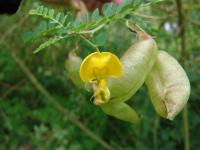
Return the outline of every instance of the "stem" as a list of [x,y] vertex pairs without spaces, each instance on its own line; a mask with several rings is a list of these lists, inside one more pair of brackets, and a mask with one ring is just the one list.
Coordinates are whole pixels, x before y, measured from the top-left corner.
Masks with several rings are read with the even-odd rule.
[[4,33],[6,34],[1,35],[0,44],[0,45],[3,44],[3,43],[8,36],[13,33],[13,31],[23,24],[24,23],[26,22],[29,16],[27,15],[20,18],[22,18],[22,19],[11,27],[12,28],[8,28],[10,29]]
[[82,35],[78,35],[83,39],[84,39],[87,43],[93,47],[94,47],[97,52],[100,52],[99,48],[93,43]]
[[102,28],[106,25],[106,24],[107,23],[103,24],[91,30],[85,30],[84,32],[84,30],[78,33],[81,34],[89,34],[87,33],[92,34],[93,34]]
[[188,115],[188,111],[187,104],[184,108],[183,113],[183,117],[184,121],[183,119],[184,129],[184,136],[185,146],[185,150],[189,150],[190,149],[189,136],[189,126]]
[[26,81],[23,79],[16,84],[9,88],[0,98],[0,102],[4,100],[4,98],[5,98],[11,93],[19,88],[20,88],[20,86]]
[[181,40],[180,43],[181,49],[180,53],[181,51],[180,56],[180,60],[183,66],[185,67],[186,50],[186,46],[185,33],[186,19],[182,5],[182,0],[176,0],[177,9],[178,17],[179,32],[179,36]]
[[[126,21],[126,26],[132,31],[136,32],[141,31],[145,33],[146,33],[138,24],[134,23],[129,20],[124,19],[125,23]],[[130,24],[131,22],[131,26]]]
[[169,16],[173,16],[174,15],[163,16],[165,17],[156,16],[152,16],[139,13],[135,12],[131,13],[135,16],[143,17],[144,18],[154,20],[162,20],[168,18]]
[[[180,53],[180,61],[183,67],[185,67],[186,55],[186,39],[185,34],[186,24],[187,20],[186,22],[185,10],[183,8],[182,4],[182,0],[176,0],[177,11],[178,15],[178,22],[180,30],[179,36],[181,40],[180,43],[181,50]],[[184,148],[185,150],[189,150],[190,149],[189,136],[189,131],[188,114],[188,110],[187,105],[186,105],[183,111],[183,117],[184,133],[184,141],[185,145]]]
[[156,117],[154,121],[153,135],[154,149],[157,150],[158,150],[158,140],[157,136],[158,130],[160,123],[160,117],[156,115]]

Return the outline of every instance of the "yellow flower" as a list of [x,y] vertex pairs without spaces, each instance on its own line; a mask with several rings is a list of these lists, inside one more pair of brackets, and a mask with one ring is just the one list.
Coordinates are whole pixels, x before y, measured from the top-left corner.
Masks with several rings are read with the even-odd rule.
[[98,105],[106,102],[109,101],[110,95],[109,89],[107,88],[106,83],[106,79],[109,77],[120,77],[122,74],[122,66],[120,61],[118,57],[115,55],[109,52],[94,52],[86,57],[83,61],[80,67],[80,76],[82,80],[86,83],[90,83],[93,85],[94,95],[93,94],[94,99],[94,103]]

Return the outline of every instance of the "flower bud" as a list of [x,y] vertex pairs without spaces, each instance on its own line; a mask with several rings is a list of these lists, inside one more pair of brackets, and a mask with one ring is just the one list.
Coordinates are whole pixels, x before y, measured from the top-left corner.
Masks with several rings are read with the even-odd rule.
[[150,97],[152,103],[157,113],[161,116],[170,120],[173,120],[176,115],[181,111],[186,104],[188,100],[190,93],[190,85],[189,80],[184,70],[176,60],[176,59],[171,56],[166,52],[162,51],[159,51],[157,59],[155,64],[152,70],[149,74],[146,80],[146,83]]
[[68,74],[68,78],[72,81],[74,85],[80,88],[83,88],[84,87],[83,83],[80,78],[79,73],[80,66],[82,61],[82,59],[76,55],[74,51],[71,51],[68,56],[67,60],[65,62],[65,66]]

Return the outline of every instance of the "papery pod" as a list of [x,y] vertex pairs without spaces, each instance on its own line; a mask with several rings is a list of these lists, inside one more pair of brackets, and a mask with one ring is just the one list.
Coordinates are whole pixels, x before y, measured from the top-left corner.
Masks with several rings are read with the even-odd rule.
[[127,100],[141,87],[145,80],[147,75],[150,71],[152,68],[157,56],[157,46],[155,42],[151,36],[139,30],[138,34],[139,40],[127,50],[123,56],[122,55],[121,61],[123,68],[123,74],[120,78],[114,79],[115,78],[109,79],[108,80],[108,87],[110,91],[111,95],[110,103],[115,103],[122,102]]
[[121,102],[123,103],[111,103],[103,104],[101,108],[102,108],[105,113],[114,117],[121,120],[133,123],[139,123],[140,121],[140,119],[138,115],[135,110],[130,107],[130,106],[125,103]]
[[158,55],[157,60],[152,70],[149,74],[146,80],[146,83],[150,97],[155,109],[159,115],[163,117],[168,119],[173,120],[176,115],[181,111],[187,102],[189,98],[190,92],[190,85],[189,80],[184,70],[181,66],[176,60],[176,59],[171,56],[166,52],[162,51],[159,51]]
[[79,71],[82,60],[80,57],[78,57],[74,51],[71,51],[68,56],[67,60],[65,61],[65,65],[68,75],[68,77],[75,85],[76,86],[80,88],[83,88],[84,86],[83,82],[81,80],[79,75]]
[[137,90],[141,87],[145,80],[148,74],[152,68],[157,56],[157,46],[155,42],[152,38],[152,37],[147,34],[143,32],[139,31],[138,33],[139,39],[136,43],[129,48],[122,57],[121,60],[123,71],[122,77],[115,79],[117,78],[108,79],[108,87],[110,91],[111,97],[110,101],[105,104],[104,103],[101,107],[104,112],[109,115],[119,119],[133,123],[137,123],[141,120],[135,110],[125,103],[123,102],[129,99],[132,95],[134,95]]

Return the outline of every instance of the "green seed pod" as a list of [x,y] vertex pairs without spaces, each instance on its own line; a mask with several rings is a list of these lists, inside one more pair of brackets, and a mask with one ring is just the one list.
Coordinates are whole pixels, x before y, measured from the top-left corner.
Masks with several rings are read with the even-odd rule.
[[108,87],[110,91],[111,95],[110,103],[115,103],[122,102],[127,100],[133,95],[134,95],[137,90],[141,87],[145,80],[147,75],[150,71],[152,68],[157,56],[157,47],[156,43],[151,36],[150,36],[143,32],[139,31],[138,32],[139,40],[125,52],[126,53],[122,56],[121,61],[123,68],[123,73],[121,77],[116,79],[112,78],[108,80]]
[[176,115],[181,111],[187,102],[190,94],[190,85],[189,80],[184,70],[176,60],[176,59],[171,56],[166,52],[162,51],[159,51],[157,59],[155,64],[152,70],[149,74],[146,80],[146,83],[150,97],[151,101],[153,104],[155,109],[159,115],[170,120],[173,120]]
[[152,38],[152,37],[143,32],[139,31],[138,33],[139,37],[139,40],[125,52],[120,61],[121,61],[123,69],[123,73],[121,77],[119,78],[114,78],[108,79],[108,87],[110,91],[111,96],[110,101],[102,105],[101,106],[102,110],[107,114],[116,118],[133,123],[137,123],[141,121],[138,115],[135,110],[125,103],[123,102],[129,99],[132,95],[134,95],[137,90],[141,87],[145,80],[148,74],[152,68],[155,62],[157,55],[157,46],[155,42]]
[[80,88],[83,88],[84,87],[83,83],[80,78],[79,73],[80,66],[82,61],[82,59],[76,55],[74,51],[71,51],[68,56],[67,61],[66,59],[65,65],[67,72],[69,76],[68,76],[70,80],[74,83],[74,85]]
[[130,107],[130,106],[125,103],[121,102],[123,103],[109,103],[105,104],[101,107],[102,109],[105,113],[114,117],[121,120],[133,123],[139,123],[140,121],[140,119],[138,115],[135,110]]

